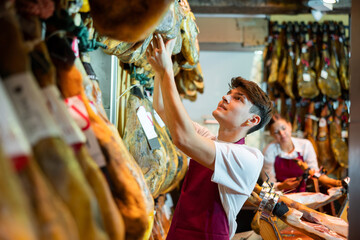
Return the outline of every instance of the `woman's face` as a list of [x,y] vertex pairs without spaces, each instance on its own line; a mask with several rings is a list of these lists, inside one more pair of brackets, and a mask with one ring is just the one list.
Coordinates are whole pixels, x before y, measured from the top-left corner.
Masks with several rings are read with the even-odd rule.
[[279,144],[288,143],[286,142],[291,141],[291,130],[292,132],[291,124],[282,119],[278,119],[280,120],[275,121],[274,125],[273,123],[270,130],[271,134],[274,138]]

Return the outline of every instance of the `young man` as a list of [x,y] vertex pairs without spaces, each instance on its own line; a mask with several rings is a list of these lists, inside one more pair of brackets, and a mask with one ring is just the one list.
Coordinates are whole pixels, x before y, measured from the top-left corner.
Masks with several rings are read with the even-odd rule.
[[244,203],[250,195],[256,183],[263,165],[263,156],[258,149],[243,145],[246,134],[253,132],[267,124],[271,117],[271,102],[265,93],[254,83],[243,79],[239,77],[232,79],[230,91],[223,97],[213,115],[220,125],[218,136],[214,136],[205,128],[192,122],[185,109],[178,94],[174,80],[171,57],[174,40],[169,41],[165,45],[160,35],[156,35],[149,47],[147,53],[147,60],[152,66],[156,73],[154,87],[153,105],[168,127],[175,145],[191,158],[188,172],[184,181],[180,198],[177,205],[167,239],[172,240],[196,240],[208,239],[217,240],[228,240],[232,238],[236,229],[236,216]]

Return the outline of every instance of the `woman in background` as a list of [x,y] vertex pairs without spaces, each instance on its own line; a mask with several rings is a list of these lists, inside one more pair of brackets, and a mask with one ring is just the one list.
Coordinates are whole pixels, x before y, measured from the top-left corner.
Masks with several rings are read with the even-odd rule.
[[287,192],[304,192],[306,189],[306,183],[303,177],[305,172],[303,167],[300,166],[305,162],[310,170],[309,172],[310,176],[319,171],[317,159],[315,151],[310,141],[306,139],[295,138],[291,136],[292,128],[290,123],[278,114],[274,114],[269,123],[270,131],[274,141],[267,146],[264,150],[264,164],[261,175],[263,181],[267,180],[266,173],[269,177],[269,181],[275,184],[274,186],[276,190]]

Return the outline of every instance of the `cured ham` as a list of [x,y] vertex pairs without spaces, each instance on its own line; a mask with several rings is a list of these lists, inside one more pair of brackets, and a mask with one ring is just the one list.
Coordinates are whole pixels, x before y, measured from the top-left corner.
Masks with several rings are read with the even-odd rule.
[[315,114],[315,104],[314,102],[310,102],[308,108],[308,114],[306,115],[305,124],[304,137],[308,139],[311,143],[317,155],[318,155],[318,150],[315,139],[317,131],[317,126],[316,121],[317,117],[313,114]]
[[278,77],[278,73],[279,63],[281,55],[281,46],[279,40],[279,35],[278,26],[276,22],[273,26],[272,33],[273,33],[273,37],[272,41],[273,41],[271,49],[271,58],[269,70],[269,75],[267,81],[269,84],[273,84],[276,82],[277,82]]
[[308,98],[310,99],[314,98],[319,95],[319,90],[316,84],[316,75],[315,71],[310,68],[309,63],[309,55],[306,44],[303,44],[302,49],[301,60],[301,64],[298,68],[297,77],[297,82],[299,95],[304,98]]
[[[72,147],[76,154],[76,158],[98,202],[102,218],[104,222],[105,229],[111,239],[116,239],[120,240],[124,239],[125,234],[124,223],[112,197],[109,187],[99,168],[89,154],[85,146],[85,139],[81,139],[80,136],[76,141],[68,137],[72,132],[76,132],[80,130],[72,120],[63,102],[56,103],[56,101],[61,101],[58,95],[52,95],[48,94],[47,97],[48,98],[49,106],[54,105],[52,112],[59,126],[62,126],[62,131],[67,134],[65,137],[66,142]],[[44,75],[38,72],[37,77],[38,77],[38,81],[43,88],[44,92],[52,88],[52,92],[57,91],[55,85],[55,72],[50,70],[48,75]],[[45,46],[41,44],[38,47],[42,54],[48,58],[44,60],[52,67],[49,69],[55,69],[50,60]]]
[[293,92],[294,66],[294,53],[290,51],[287,57],[287,63],[285,79],[283,85],[285,92],[290,98],[295,99],[295,96]]
[[318,134],[316,140],[316,141],[318,148],[318,160],[319,166],[323,166],[327,171],[329,173],[333,172],[335,170],[336,166],[336,162],[333,157],[330,144],[329,133],[327,121],[327,119],[325,118],[328,114],[328,107],[325,105],[322,110],[321,115],[319,122]]
[[137,42],[145,39],[152,33],[162,20],[169,8],[169,7],[173,0],[161,0],[131,1],[132,2],[114,0],[105,2],[98,0],[89,1],[91,10],[90,12],[94,22],[94,27],[103,35],[108,36],[121,41],[130,42]]
[[[160,189],[165,180],[166,174],[166,170],[167,162],[165,150],[160,140],[160,149],[150,149],[149,144],[136,113],[139,107],[143,105],[144,100],[135,95],[133,90],[128,99],[126,111],[127,120],[126,122],[124,135],[123,137],[125,145],[136,161],[139,165],[144,175],[147,184],[153,197],[157,197],[160,193]],[[135,87],[137,93],[139,89]]]
[[[3,147],[5,156],[1,154],[0,165],[3,169],[1,176],[5,178],[1,181],[3,185],[0,186],[2,195],[1,202],[2,208],[7,210],[2,212],[1,216],[7,217],[5,222],[2,222],[1,226],[0,235],[5,238],[14,239],[39,239],[43,240],[52,239],[71,239],[75,240],[79,239],[78,232],[75,222],[68,208],[49,184],[37,164],[32,155],[30,145],[1,82],[0,87],[1,104],[0,108],[4,116],[0,121],[1,133],[1,146]],[[23,227],[19,231],[12,223],[17,223],[17,227]],[[10,159],[14,165],[10,166]],[[14,169],[16,169],[17,176],[15,176]],[[11,199],[10,206],[7,201]],[[20,196],[22,199],[15,199]],[[15,214],[10,217],[9,214]],[[16,206],[16,209],[11,208]],[[8,163],[2,161],[9,161]],[[33,219],[35,221],[29,222]]]
[[341,89],[340,82],[337,75],[337,68],[334,60],[331,61],[331,58],[335,59],[334,55],[330,56],[327,41],[328,43],[328,36],[326,30],[325,30],[323,34],[322,58],[322,64],[321,71],[320,75],[318,79],[318,84],[322,94],[334,99],[337,99],[341,94]]
[[347,50],[345,46],[345,38],[346,38],[345,34],[345,30],[344,26],[342,22],[340,22],[339,25],[339,60],[340,64],[339,69],[339,77],[341,85],[344,90],[349,90],[349,85],[350,85],[348,72],[349,62]]
[[159,139],[162,143],[165,149],[166,153],[167,162],[166,171],[166,176],[164,182],[161,187],[159,192],[163,194],[167,193],[168,189],[171,185],[175,178],[177,171],[179,162],[175,146],[170,139],[165,125],[162,121],[160,117],[155,117],[155,111],[152,106],[152,104],[148,98],[145,98],[144,101],[145,108],[146,108],[148,112],[152,113],[155,130],[159,137]]
[[145,56],[146,50],[150,43],[153,37],[153,35],[149,35],[145,40],[138,42],[131,48],[131,51],[127,51],[118,56],[120,61],[124,62],[125,63],[132,63],[137,61],[143,57]]
[[10,160],[4,156],[3,152],[1,150],[0,157],[0,166],[2,174],[1,173],[0,190],[1,194],[0,205],[2,210],[0,214],[0,238],[5,239],[22,240],[20,239],[29,240],[34,240],[38,238],[35,234],[35,228],[33,224],[31,212],[26,198],[22,188],[20,182],[15,173],[13,168],[10,164]]
[[[343,236],[332,230],[332,229],[318,223],[313,223],[300,219],[304,216],[303,213],[293,208],[288,209],[290,210],[280,219],[283,221],[287,224],[300,231],[304,233],[314,239],[323,240],[321,239],[331,240],[335,240],[339,239],[344,240],[348,238],[344,236]],[[348,226],[342,226],[345,228]]]
[[199,44],[197,38],[198,33],[199,35],[199,30],[195,22],[195,17],[191,11],[190,13],[185,16],[180,26],[182,39],[182,47],[181,51],[183,55],[187,61],[190,65],[195,65],[198,63],[199,59]]
[[[280,218],[282,221],[298,230],[315,239],[347,239],[348,233],[348,223],[343,220],[339,218],[327,215],[316,211],[290,199],[285,196],[280,196],[279,203],[283,203],[287,206],[289,210],[283,215]],[[257,184],[254,189],[255,194],[253,194],[253,197],[249,198],[253,205],[259,206],[260,199],[257,194],[259,194],[262,188]]]
[[312,209],[317,209],[326,205],[329,203],[338,199],[342,196],[344,192],[342,187],[336,187],[338,188],[333,188],[328,190],[329,195],[328,195],[321,193],[303,192],[305,193],[294,193],[286,194],[286,197],[290,199],[300,203]]
[[107,182],[99,168],[89,154],[87,150],[84,145],[76,152],[76,156],[87,180],[92,188],[99,204],[106,231],[110,239],[119,240],[125,239],[125,230],[124,221],[122,217],[118,208],[117,208],[111,193]]
[[138,166],[126,148],[119,135],[113,132],[102,118],[95,114],[86,97],[82,84],[82,77],[79,71],[73,66],[69,69],[59,66],[58,69],[59,84],[61,91],[66,98],[79,96],[83,102],[89,115],[90,123],[106,157],[107,168],[109,176],[109,181],[116,204],[120,211],[125,223],[126,239],[131,239],[135,240],[146,239],[150,236],[153,220],[153,213],[154,207],[152,198],[150,195],[143,176]]
[[338,118],[340,117],[344,106],[344,102],[340,102],[338,107],[335,111],[335,115],[332,122],[330,124],[330,139],[331,147],[335,160],[339,163],[341,167],[348,168],[348,146],[347,144],[342,137],[341,132],[342,132],[341,121],[342,120]]
[[38,238],[36,229],[34,212],[30,207],[29,201],[29,196],[26,196],[22,185],[15,171],[22,171],[28,164],[28,159],[26,155],[30,148],[29,144],[27,142],[24,134],[13,110],[8,97],[1,82],[0,83],[0,110],[3,116],[0,120],[0,169],[1,173],[0,178],[0,191],[1,195],[0,200],[0,208],[2,209],[0,212],[0,239],[29,240],[34,240]]
[[[43,96],[35,82],[33,76],[29,72],[25,72],[9,76],[4,82],[15,109],[20,118],[26,134],[32,146],[33,152],[36,160],[51,185],[56,191],[67,205],[75,220],[79,233],[80,238],[87,239],[108,239],[102,228],[102,221],[97,214],[98,206],[89,187],[86,182],[76,161],[69,148],[60,137],[60,132],[46,107]],[[17,48],[20,52],[26,50],[17,33],[18,29],[14,26],[8,26],[10,34],[9,36],[15,44],[8,48]],[[24,57],[23,62],[28,66],[28,57],[24,53],[19,55]],[[21,64],[21,62],[12,62],[13,65]],[[37,195],[35,193],[33,196],[35,201]],[[23,106],[24,101],[28,104]],[[35,180],[34,174],[31,179]],[[77,207],[82,205],[82,208]]]

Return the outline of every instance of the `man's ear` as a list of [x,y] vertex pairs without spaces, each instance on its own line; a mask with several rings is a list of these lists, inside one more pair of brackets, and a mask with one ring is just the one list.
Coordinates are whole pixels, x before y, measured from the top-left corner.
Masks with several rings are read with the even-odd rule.
[[259,124],[261,120],[261,117],[259,115],[255,114],[254,114],[251,119],[247,120],[254,126],[255,126]]

